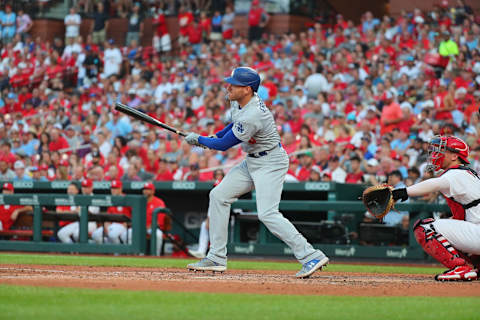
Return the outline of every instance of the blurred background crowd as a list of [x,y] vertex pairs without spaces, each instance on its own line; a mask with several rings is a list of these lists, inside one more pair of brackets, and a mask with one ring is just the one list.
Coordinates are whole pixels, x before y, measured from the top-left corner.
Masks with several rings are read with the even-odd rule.
[[[337,15],[330,22],[314,21],[301,32],[279,35],[264,32],[270,18],[259,1],[252,1],[248,14],[248,35],[234,29],[235,12],[230,4],[217,9],[213,1],[108,1],[76,0],[65,18],[65,37],[50,42],[31,37],[32,19],[20,8],[15,11],[9,3],[0,8],[1,33],[0,62],[0,180],[91,180],[158,181],[184,180],[195,181],[216,181],[244,156],[240,147],[221,152],[192,147],[175,135],[132,119],[115,111],[112,106],[118,101],[139,109],[180,130],[212,135],[229,123],[229,112],[222,80],[237,66],[251,66],[261,74],[262,83],[258,93],[273,112],[285,149],[291,156],[287,182],[326,181],[375,184],[388,181],[392,185],[415,183],[432,175],[424,170],[429,139],[438,134],[454,134],[465,140],[471,148],[471,163],[476,170],[480,169],[479,113],[480,99],[480,16],[463,1],[442,1],[429,11],[413,10],[394,18],[390,16],[377,17],[366,11],[358,24]],[[127,18],[128,28],[124,44],[107,37],[109,20],[113,17]],[[155,30],[149,46],[141,46],[146,16],[152,17]],[[165,15],[178,15],[179,36],[172,37],[165,22]],[[94,21],[87,37],[80,36],[81,20],[87,16]]]

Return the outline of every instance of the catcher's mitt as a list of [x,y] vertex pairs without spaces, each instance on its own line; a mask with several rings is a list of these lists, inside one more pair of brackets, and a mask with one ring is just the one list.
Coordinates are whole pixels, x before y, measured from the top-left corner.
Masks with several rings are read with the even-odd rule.
[[373,186],[365,189],[362,196],[362,200],[366,207],[369,212],[377,218],[380,219],[384,217],[393,207],[394,201],[392,194],[392,187],[383,183],[382,185]]

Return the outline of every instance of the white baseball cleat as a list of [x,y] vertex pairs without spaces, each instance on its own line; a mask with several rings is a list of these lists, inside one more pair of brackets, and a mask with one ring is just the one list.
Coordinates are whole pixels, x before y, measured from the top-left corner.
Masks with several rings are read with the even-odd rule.
[[329,258],[325,256],[322,257],[324,258],[319,258],[311,260],[303,264],[302,268],[296,275],[297,278],[307,278],[316,271],[320,269],[320,270],[329,263]]
[[227,270],[226,266],[215,262],[207,258],[204,258],[196,263],[188,264],[186,268],[192,271],[204,271],[223,272]]
[[462,266],[458,266],[452,269],[448,270],[441,274],[435,276],[435,280],[440,281],[470,281],[475,280],[478,278],[477,271],[469,266],[468,265],[464,265]]

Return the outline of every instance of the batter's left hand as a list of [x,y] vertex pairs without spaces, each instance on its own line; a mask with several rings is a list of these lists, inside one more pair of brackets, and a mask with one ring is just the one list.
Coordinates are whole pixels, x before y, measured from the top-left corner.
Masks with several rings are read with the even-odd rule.
[[185,140],[188,144],[200,147],[206,149],[207,147],[203,145],[198,142],[198,139],[200,135],[196,133],[190,132],[185,138]]
[[200,135],[196,133],[192,132],[191,132],[185,137],[185,141],[191,145],[195,145],[198,146],[199,144],[198,139]]

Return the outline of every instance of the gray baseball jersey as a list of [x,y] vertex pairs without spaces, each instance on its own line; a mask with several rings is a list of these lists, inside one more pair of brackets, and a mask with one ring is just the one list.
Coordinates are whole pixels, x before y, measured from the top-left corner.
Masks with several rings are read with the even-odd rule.
[[239,140],[244,141],[241,145],[243,150],[247,153],[257,153],[262,151],[271,150],[280,144],[280,137],[276,128],[276,125],[272,114],[263,101],[256,93],[254,96],[244,107],[240,108],[238,102],[234,101],[231,102],[231,114],[233,125],[232,130],[234,134]]
[[284,149],[279,146],[280,138],[272,115],[261,99],[255,94],[252,98],[244,107],[240,108],[237,102],[232,102],[231,114],[233,125],[232,129],[235,136],[243,142],[242,147],[245,152],[258,154],[263,151],[268,151],[261,156],[253,157],[247,156],[242,162],[231,169],[223,179],[210,193],[210,200],[208,212],[210,219],[210,249],[207,258],[219,264],[226,265],[227,259],[228,224],[230,213],[230,205],[239,197],[255,188],[258,217],[272,233],[288,245],[297,259],[303,264],[313,259],[321,259],[326,256],[319,250],[315,250],[290,222],[278,211],[283,185],[288,168],[288,156]]

